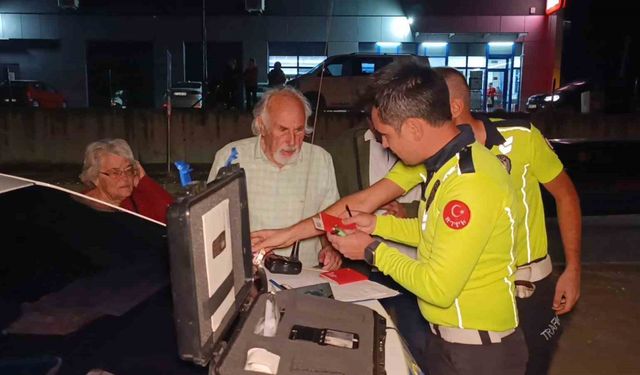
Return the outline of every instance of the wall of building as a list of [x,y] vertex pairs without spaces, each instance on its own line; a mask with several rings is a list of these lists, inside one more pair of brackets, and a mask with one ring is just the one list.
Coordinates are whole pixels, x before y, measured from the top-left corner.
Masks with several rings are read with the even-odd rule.
[[[299,1],[295,0],[269,0],[263,16],[245,14],[222,15],[230,7],[215,4],[209,5],[212,12],[221,12],[207,17],[208,41],[242,42],[243,61],[253,56],[259,65],[259,81],[266,81],[268,48],[268,42],[327,42],[328,54],[358,52],[358,42],[396,41],[403,42],[416,42],[415,33],[482,33],[487,35],[505,33],[526,33],[521,39],[525,44],[526,62],[523,76],[522,97],[523,101],[529,94],[546,90],[553,72],[554,34],[549,17],[543,16],[544,0],[533,0],[525,4],[508,0],[465,0],[460,2],[440,1],[429,2],[386,0]],[[12,0],[0,4],[0,64],[19,63],[22,78],[42,79],[56,87],[66,96],[70,107],[82,107],[88,104],[86,65],[86,45],[88,41],[141,41],[153,43],[154,57],[154,103],[159,107],[166,87],[167,51],[172,54],[172,78],[174,82],[184,79],[184,43],[201,41],[201,19],[197,12],[189,11],[174,14],[152,3],[127,8],[122,3],[114,4],[122,13],[115,12],[111,15],[97,7],[81,5],[79,11],[62,11],[48,2],[28,2]],[[408,35],[401,36],[396,33],[397,23],[412,13],[416,13],[414,27]],[[16,40],[23,40],[23,46],[16,51],[6,51],[5,45]],[[45,48],[37,43],[41,40],[49,40],[52,44]],[[530,6],[536,7],[535,15],[529,15]],[[209,51],[209,55],[215,57],[215,51]],[[179,12],[185,9],[175,6]]]
[[[29,110],[0,112],[0,165],[23,163],[77,164],[81,162],[86,145],[98,139],[108,137],[120,137],[128,140],[142,163],[162,163],[166,161],[167,119],[161,110],[127,110],[123,111],[74,109],[76,110]],[[171,150],[172,160],[185,160],[192,163],[211,163],[214,154],[219,148],[232,141],[251,136],[251,116],[246,113],[230,111],[218,112],[175,110],[171,123]],[[557,113],[548,115],[538,114],[532,119],[548,138],[631,139],[640,139],[640,117],[632,115],[592,115],[584,116]],[[323,113],[319,116],[316,128],[316,142],[320,144],[340,136],[345,130],[358,126],[368,126],[363,114]]]

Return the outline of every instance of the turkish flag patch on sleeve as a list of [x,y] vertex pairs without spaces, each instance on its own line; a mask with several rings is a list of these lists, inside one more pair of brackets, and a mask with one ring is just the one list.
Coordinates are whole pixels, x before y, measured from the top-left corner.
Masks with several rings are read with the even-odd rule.
[[471,212],[468,206],[464,202],[457,200],[452,200],[446,204],[443,213],[443,219],[446,225],[453,229],[459,230],[465,227],[469,224],[471,216]]

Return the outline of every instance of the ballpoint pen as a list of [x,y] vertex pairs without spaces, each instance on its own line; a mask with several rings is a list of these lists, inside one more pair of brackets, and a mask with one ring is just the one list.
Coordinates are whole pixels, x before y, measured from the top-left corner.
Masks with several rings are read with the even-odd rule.
[[284,285],[281,284],[272,279],[269,279],[269,282],[279,289],[281,290],[285,290],[290,289]]

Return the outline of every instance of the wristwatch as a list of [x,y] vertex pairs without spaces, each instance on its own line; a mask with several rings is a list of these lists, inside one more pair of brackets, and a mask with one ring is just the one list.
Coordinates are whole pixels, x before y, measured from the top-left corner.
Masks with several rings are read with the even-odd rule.
[[375,240],[369,244],[365,249],[364,254],[364,258],[365,262],[372,266],[375,266],[375,253],[378,247],[381,243],[380,241]]

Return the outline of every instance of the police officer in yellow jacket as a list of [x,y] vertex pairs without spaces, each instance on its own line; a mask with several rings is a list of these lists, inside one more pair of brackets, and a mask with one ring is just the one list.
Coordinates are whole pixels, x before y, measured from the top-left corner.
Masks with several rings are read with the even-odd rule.
[[[429,341],[427,352],[430,373],[439,374],[524,374],[526,361],[526,347],[522,333],[519,329],[514,287],[516,224],[514,192],[509,178],[501,164],[486,148],[476,142],[470,127],[456,127],[451,118],[446,83],[439,74],[415,61],[405,61],[389,65],[375,75],[373,87],[375,98],[371,115],[374,127],[382,136],[384,146],[390,148],[407,165],[424,164],[429,173],[423,176],[426,187],[417,219],[400,219],[393,217],[358,214],[344,222],[355,222],[358,229],[344,237],[328,235],[335,248],[351,259],[363,259],[391,277],[418,297],[418,305],[434,336]],[[418,259],[413,259],[372,238],[371,234],[418,247]]]
[[[579,296],[580,274],[580,246],[581,224],[579,200],[576,192],[558,157],[537,128],[527,121],[516,119],[505,120],[471,115],[469,108],[469,89],[463,75],[453,68],[435,68],[445,79],[450,91],[451,106],[454,120],[457,124],[471,124],[477,138],[500,160],[511,177],[516,193],[517,212],[521,215],[516,245],[518,269],[516,273],[517,299],[521,325],[526,338],[529,354],[526,375],[543,375],[547,373],[561,332],[560,320],[557,315],[570,311]],[[547,238],[540,184],[550,191],[556,201],[567,265],[558,282],[551,274],[552,264],[547,252]],[[398,163],[386,177],[406,190],[422,183],[422,176],[428,174],[424,165],[410,166]]]

